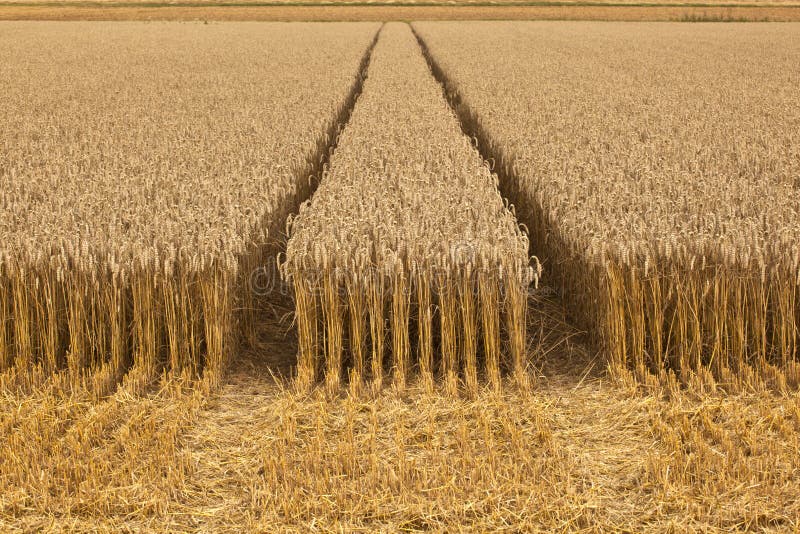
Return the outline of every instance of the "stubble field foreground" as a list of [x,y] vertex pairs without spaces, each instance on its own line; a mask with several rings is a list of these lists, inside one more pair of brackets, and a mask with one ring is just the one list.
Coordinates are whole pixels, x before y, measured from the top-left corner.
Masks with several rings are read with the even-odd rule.
[[444,23],[175,24],[177,23],[0,23],[0,451],[0,531],[289,531],[797,531],[800,527],[800,330],[800,137],[800,26],[792,24]]

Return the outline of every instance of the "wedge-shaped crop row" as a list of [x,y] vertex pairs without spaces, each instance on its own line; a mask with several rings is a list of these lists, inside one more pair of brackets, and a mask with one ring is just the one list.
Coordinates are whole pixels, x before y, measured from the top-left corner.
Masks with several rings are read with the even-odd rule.
[[449,388],[457,388],[462,377],[468,389],[474,390],[482,373],[497,387],[504,366],[524,377],[526,287],[539,276],[529,264],[528,241],[497,189],[497,180],[462,131],[438,84],[432,76],[408,24],[385,25],[372,56],[364,88],[316,193],[291,223],[284,273],[294,286],[300,347],[298,378],[302,384],[312,383],[323,374],[330,388],[339,387],[344,369],[349,369],[353,386],[366,379],[380,387],[388,370],[396,384],[403,385],[415,367],[430,385],[436,375],[444,376]]
[[188,25],[4,23],[0,37],[0,261],[0,369],[80,370],[105,365],[121,370],[134,363],[146,368],[218,369],[242,336],[251,334],[255,295],[248,286],[252,270],[274,259],[286,216],[309,194],[309,175],[315,172],[360,86],[359,72],[378,28],[376,24],[268,24]]
[[800,111],[797,101],[797,80],[800,75],[800,36],[794,26],[727,26],[513,23],[421,23],[414,25],[462,120],[478,139],[484,155],[496,161],[503,192],[518,206],[520,219],[530,227],[533,241],[541,248],[548,279],[559,286],[573,313],[604,348],[616,368],[634,368],[644,379],[673,369],[682,380],[700,371],[730,385],[769,378],[779,387],[800,380],[797,366],[800,316]]

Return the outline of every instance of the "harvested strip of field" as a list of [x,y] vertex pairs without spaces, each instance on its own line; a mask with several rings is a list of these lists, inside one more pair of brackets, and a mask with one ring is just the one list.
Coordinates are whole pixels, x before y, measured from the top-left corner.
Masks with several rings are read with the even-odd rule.
[[0,489],[0,530],[184,532],[301,531],[409,530],[456,531],[460,529],[530,531],[587,530],[650,532],[679,531],[727,532],[733,529],[797,530],[800,457],[800,398],[796,396],[707,394],[688,388],[667,399],[635,394],[610,384],[579,345],[564,340],[580,338],[575,331],[552,321],[564,313],[550,302],[539,301],[530,310],[531,327],[562,332],[527,355],[542,366],[535,391],[507,384],[499,395],[487,388],[470,400],[412,385],[404,391],[386,387],[375,397],[296,393],[288,381],[274,379],[265,355],[293,358],[294,347],[275,345],[241,356],[226,377],[227,383],[199,405],[196,394],[173,381],[151,398],[117,398],[130,416],[109,426],[97,425],[108,417],[107,406],[99,406],[77,422],[68,443],[83,461],[46,465],[44,473],[29,465],[29,487]]
[[[12,404],[0,433],[2,452],[0,459],[0,517],[21,517],[29,514],[47,516],[28,528],[39,530],[56,521],[108,515],[150,514],[168,509],[166,486],[178,485],[186,469],[186,459],[176,453],[177,438],[189,425],[205,400],[208,390],[197,386],[197,382],[187,377],[164,375],[151,395],[143,395],[134,384],[126,380],[112,396],[101,402],[61,393],[17,398],[15,407],[11,398],[4,399],[4,405]],[[47,409],[38,418],[19,414],[28,404],[42,402]]]
[[467,128],[479,138],[483,153],[497,162],[503,191],[519,208],[520,220],[530,227],[533,242],[542,247],[548,279],[559,285],[573,315],[608,353],[613,369],[634,368],[639,378],[648,382],[652,376],[736,387],[768,383],[779,388],[796,386],[800,378],[797,362],[800,339],[800,112],[797,102],[797,81],[800,77],[800,28],[796,25],[707,25],[579,23],[420,23],[415,25]]
[[300,348],[298,378],[303,384],[316,380],[322,359],[329,386],[338,388],[344,363],[352,369],[354,385],[370,372],[374,386],[381,385],[384,373],[384,358],[390,354],[395,383],[404,384],[416,354],[423,379],[430,381],[435,370],[434,356],[441,354],[441,370],[453,387],[462,366],[469,389],[477,387],[477,352],[484,353],[487,375],[498,386],[501,353],[511,352],[515,371],[522,373],[525,344],[525,302],[527,287],[539,274],[528,265],[528,241],[497,190],[496,179],[461,131],[407,24],[385,25],[373,54],[364,88],[317,192],[292,222],[284,271],[294,286]]
[[273,263],[285,218],[309,193],[309,175],[315,173],[356,93],[361,68],[379,26],[372,24],[232,24],[223,26],[116,23],[5,23],[0,26],[0,244],[0,370],[15,368],[16,377],[38,366],[48,373],[67,368],[72,374],[109,365],[117,374],[132,364],[154,370],[164,365],[175,371],[219,370],[242,336],[252,336],[253,294],[248,285],[254,268]]

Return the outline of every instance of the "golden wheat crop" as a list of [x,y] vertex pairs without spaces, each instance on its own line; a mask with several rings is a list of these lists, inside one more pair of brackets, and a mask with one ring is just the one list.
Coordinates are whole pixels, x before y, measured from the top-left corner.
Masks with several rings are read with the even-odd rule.
[[273,260],[286,215],[309,194],[309,181],[357,87],[360,68],[378,25],[189,25],[6,23],[0,36],[0,250],[0,370],[41,368],[47,373],[67,368],[72,374],[103,367],[117,377],[132,364],[155,371],[163,365],[172,370],[220,370],[224,358],[234,352],[239,337],[252,334],[253,293],[247,287],[251,270]]
[[517,23],[456,24],[421,23],[415,25],[463,117],[480,139],[484,151],[496,160],[503,190],[518,206],[520,220],[529,226],[534,247],[542,247],[548,278],[560,287],[573,315],[604,347],[614,367],[633,367],[642,379],[672,369],[684,382],[692,371],[729,385],[765,379],[779,387],[797,384],[800,311],[800,109],[797,105],[796,81],[800,72],[800,41],[796,25],[701,26]]
[[[796,339],[796,303],[782,254],[796,254],[798,169],[797,38],[782,26],[713,27],[561,24],[418,26],[431,48],[419,48],[406,25],[388,25],[374,50],[377,25],[0,24],[0,300],[3,304],[0,362],[0,532],[336,532],[367,531],[661,532],[800,531],[800,392],[752,391],[790,377]],[[295,284],[302,384],[323,374],[336,394],[293,388],[290,372],[298,351],[288,298],[257,299],[246,275],[276,260],[284,230],[291,234],[282,272]],[[526,282],[539,279],[538,259],[529,264],[527,239],[500,193],[508,194],[532,229],[532,251],[545,251],[548,277],[563,293],[524,292]],[[615,355],[611,382],[570,314]],[[385,361],[401,385],[416,365],[425,379],[364,395],[359,385],[386,383]],[[500,177],[492,174],[446,104],[447,97]],[[225,354],[207,353],[208,335],[236,355],[219,382]],[[622,354],[654,387],[644,392],[622,368]],[[736,394],[706,388],[725,375],[746,389]],[[652,317],[662,320],[662,363],[653,351]],[[686,384],[651,377],[677,365]],[[537,388],[526,387],[524,367],[536,363]],[[350,391],[338,392],[344,369],[351,370]],[[285,223],[322,178],[312,201]],[[477,388],[480,374],[503,388]],[[444,95],[425,63],[450,88]],[[472,395],[452,395],[461,380]],[[215,272],[229,285],[212,285]]]
[[[312,199],[290,223],[291,232],[284,269],[295,290],[300,350],[298,376],[303,384],[315,380],[324,358],[326,380],[333,389],[339,386],[345,362],[353,371],[353,384],[370,373],[373,386],[383,381],[385,356],[390,354],[395,383],[404,384],[416,355],[423,380],[430,382],[441,354],[440,370],[453,389],[462,366],[468,390],[478,387],[478,351],[484,353],[489,380],[498,386],[502,352],[511,352],[511,366],[522,378],[525,338],[526,287],[539,275],[529,264],[527,239],[496,188],[496,179],[462,132],[407,25],[385,25],[372,56],[364,87],[320,185]],[[504,337],[509,348],[500,345]]]
[[[1,25],[0,44],[0,286],[0,516],[26,509],[34,502],[43,509],[127,514],[163,506],[163,499],[136,481],[159,477],[165,458],[174,458],[175,436],[220,378],[223,362],[239,349],[239,338],[258,333],[252,322],[259,313],[249,278],[253,269],[274,260],[286,216],[310,191],[309,174],[314,174],[358,88],[361,70],[378,25],[185,25],[21,23]],[[169,479],[179,475],[182,466],[172,466]],[[149,505],[126,504],[150,498]],[[202,369],[204,381],[193,381]]]

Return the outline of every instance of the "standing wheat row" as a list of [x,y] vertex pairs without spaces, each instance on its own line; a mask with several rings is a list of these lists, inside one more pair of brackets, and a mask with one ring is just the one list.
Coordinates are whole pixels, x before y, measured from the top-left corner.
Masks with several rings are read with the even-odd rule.
[[504,191],[518,206],[521,220],[529,226],[554,283],[559,285],[574,315],[607,351],[614,369],[630,368],[644,381],[672,369],[681,380],[702,377],[733,385],[768,380],[780,387],[797,384],[800,335],[800,111],[797,100],[797,81],[800,77],[800,34],[796,25],[732,25],[487,23],[483,24],[420,23],[415,26],[457,102],[462,118],[480,139],[481,148],[498,161]]
[[241,337],[253,333],[254,296],[248,285],[252,270],[274,259],[285,218],[309,193],[308,176],[315,171],[358,84],[359,71],[378,25],[257,24],[199,25],[4,23],[0,35],[0,240],[0,369],[83,372],[105,366],[118,375],[133,364],[152,371],[161,368],[218,371]]
[[292,222],[284,273],[294,286],[300,347],[298,379],[304,386],[316,380],[323,371],[329,388],[338,389],[344,369],[349,369],[353,387],[368,377],[375,388],[382,384],[388,367],[395,383],[402,387],[414,366],[429,386],[437,372],[443,375],[450,391],[457,389],[461,373],[469,391],[478,388],[479,362],[485,360],[485,373],[495,386],[499,386],[503,353],[512,354],[510,365],[521,379],[524,367],[526,290],[539,273],[529,266],[528,241],[498,191],[497,181],[461,129],[439,86],[431,74],[408,24],[387,24],[382,31],[371,60],[364,88],[317,192]]

